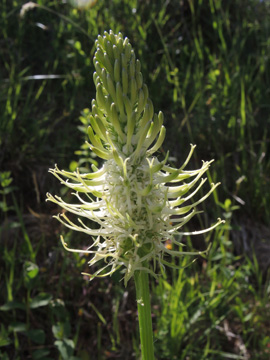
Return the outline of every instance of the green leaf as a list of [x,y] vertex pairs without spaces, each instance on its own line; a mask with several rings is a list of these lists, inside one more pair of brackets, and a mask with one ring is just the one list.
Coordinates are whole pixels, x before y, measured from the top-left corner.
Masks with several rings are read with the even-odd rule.
[[12,343],[11,339],[8,336],[8,330],[2,325],[1,325],[0,342],[0,347],[6,346]]
[[49,303],[52,299],[52,295],[50,294],[45,293],[41,293],[39,294],[31,300],[30,304],[30,308],[35,309],[33,308],[37,308],[48,305]]
[[[15,207],[7,206],[7,204],[5,202],[1,201],[0,204],[0,210],[1,208],[2,212],[6,212],[10,210],[13,210],[14,208]],[[0,193],[2,193],[1,191]]]
[[14,322],[9,325],[9,329],[10,331],[19,332],[25,332],[27,329],[27,325],[24,323],[18,322]]
[[250,321],[252,319],[253,315],[254,314],[250,313],[246,315],[243,320],[244,320],[244,322]]
[[71,328],[69,323],[67,322],[58,322],[57,324],[52,326],[52,331],[56,339],[62,339],[67,338],[69,337]]
[[0,172],[0,183],[3,188],[9,186],[13,179],[10,177],[11,173],[10,171],[3,171],[5,172]]
[[63,359],[64,360],[70,360],[72,355],[73,355],[74,349],[74,343],[72,340],[68,339],[65,339],[61,340],[56,340],[55,343],[54,343],[61,355]]
[[44,344],[45,340],[45,334],[44,330],[40,329],[34,329],[27,331],[27,334],[30,340],[37,344]]
[[[18,187],[14,186],[11,186],[3,188],[3,190],[0,190],[0,194],[6,195],[12,192],[13,192],[13,191],[18,189]],[[13,206],[12,208],[14,208]]]
[[71,161],[69,167],[70,171],[75,172],[78,167],[78,162],[76,161]]
[[26,261],[24,264],[24,278],[25,286],[28,288],[30,288],[34,286],[34,281],[36,278],[39,272],[39,267],[35,264],[29,261]]
[[78,354],[79,358],[82,360],[91,360],[90,355],[85,349],[78,352]]
[[24,273],[26,277],[30,279],[34,279],[37,275],[39,271],[39,269],[37,265],[29,261],[26,261],[24,264]]
[[7,311],[15,309],[18,309],[25,310],[25,304],[22,303],[17,301],[11,301],[9,302],[8,302],[0,307],[0,311]]
[[0,335],[0,347],[3,347],[11,344],[12,343],[11,339],[7,337],[5,338]]
[[6,352],[5,353],[1,353],[0,351],[1,359],[2,360],[9,360],[9,358]]
[[40,349],[33,351],[33,360],[44,360],[44,356],[45,358],[48,354],[49,356],[50,350],[45,348],[46,349]]

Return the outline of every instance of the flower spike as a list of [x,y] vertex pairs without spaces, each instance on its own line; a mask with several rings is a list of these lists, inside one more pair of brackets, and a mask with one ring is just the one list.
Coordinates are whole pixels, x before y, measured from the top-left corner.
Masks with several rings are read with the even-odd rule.
[[[173,266],[163,258],[167,255],[178,256],[199,254],[168,249],[165,242],[169,239],[177,247],[182,245],[172,237],[177,234],[182,236],[200,234],[211,230],[223,222],[221,219],[207,229],[190,232],[181,232],[181,228],[195,215],[201,212],[194,208],[205,200],[219,184],[212,184],[210,189],[204,196],[191,202],[191,200],[205,184],[206,179],[202,177],[209,168],[212,161],[202,163],[201,168],[194,170],[185,170],[196,146],[191,144],[190,152],[181,168],[177,169],[167,165],[168,153],[162,162],[154,154],[161,147],[165,137],[165,130],[162,113],[155,114],[152,102],[149,97],[147,86],[143,82],[140,63],[137,59],[128,39],[123,37],[121,33],[115,34],[111,31],[96,39],[96,52],[94,58],[95,72],[93,77],[96,88],[96,100],[92,100],[92,113],[89,118],[90,122],[88,132],[90,142],[89,146],[104,162],[100,170],[93,166],[93,172],[86,174],[61,170],[57,167],[49,170],[61,183],[74,190],[73,194],[78,202],[77,204],[68,204],[59,197],[48,194],[46,199],[57,204],[65,210],[79,216],[78,221],[71,221],[65,213],[55,216],[59,221],[72,230],[84,232],[90,236],[91,244],[87,250],[72,249],[61,239],[64,248],[69,251],[93,254],[89,262],[90,267],[100,261],[104,264],[89,277],[91,279],[111,274],[121,267],[125,269],[124,281],[125,286],[136,270],[142,270],[156,277],[156,263],[163,272],[164,265]],[[96,222],[100,227],[91,228],[91,222]],[[149,266],[152,259],[154,267]]]

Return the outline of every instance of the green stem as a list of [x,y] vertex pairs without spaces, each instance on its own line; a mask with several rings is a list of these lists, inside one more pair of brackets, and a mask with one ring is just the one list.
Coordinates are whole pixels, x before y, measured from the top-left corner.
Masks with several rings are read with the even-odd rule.
[[148,273],[144,271],[135,271],[134,275],[135,281],[136,292],[136,296],[138,311],[139,325],[141,345],[141,350],[142,356],[141,360],[154,360],[153,334],[152,326],[151,309],[150,299],[149,286]]

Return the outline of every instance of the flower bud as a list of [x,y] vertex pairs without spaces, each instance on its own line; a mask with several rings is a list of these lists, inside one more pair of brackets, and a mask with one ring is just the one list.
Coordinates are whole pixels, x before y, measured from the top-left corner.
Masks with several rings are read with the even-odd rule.
[[128,77],[127,73],[126,68],[123,67],[122,70],[122,81],[123,93],[127,95],[128,91]]
[[114,63],[114,79],[116,83],[120,81],[120,63],[118,59],[116,59]]

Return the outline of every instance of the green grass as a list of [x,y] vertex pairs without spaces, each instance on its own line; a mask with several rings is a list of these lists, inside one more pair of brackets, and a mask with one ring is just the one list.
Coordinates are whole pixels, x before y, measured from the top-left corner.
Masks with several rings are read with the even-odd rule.
[[[266,360],[270,358],[269,279],[262,251],[269,245],[269,235],[265,229],[270,223],[269,97],[270,87],[269,59],[270,35],[269,23],[270,7],[268,1],[246,0],[215,0],[157,1],[153,2],[118,0],[111,2],[100,1],[86,9],[76,9],[66,2],[37,0],[38,6],[19,16],[24,0],[2,0],[0,4],[0,219],[0,359],[82,359],[139,359],[136,305],[134,298],[134,285],[124,288],[120,272],[108,278],[89,283],[79,274],[88,269],[87,257],[65,253],[59,242],[60,233],[72,242],[88,245],[88,239],[82,235],[69,233],[50,218],[60,210],[45,202],[46,191],[54,193],[58,185],[46,171],[57,161],[60,168],[87,167],[97,159],[84,146],[87,111],[95,94],[92,80],[94,44],[96,36],[106,30],[120,31],[129,37],[142,64],[142,71],[156,110],[164,111],[167,136],[163,151],[170,150],[170,161],[181,164],[191,143],[198,144],[194,163],[216,158],[208,176],[209,181],[223,183],[202,208],[206,212],[191,225],[197,228],[210,225],[219,216],[228,221],[210,236],[184,240],[188,246],[203,249],[211,242],[212,246],[207,256],[178,271],[168,270],[165,277],[156,282],[152,280],[152,301],[157,359],[251,359]],[[194,259],[184,259],[178,266],[183,267]],[[241,243],[248,247],[249,258],[241,248]]]

